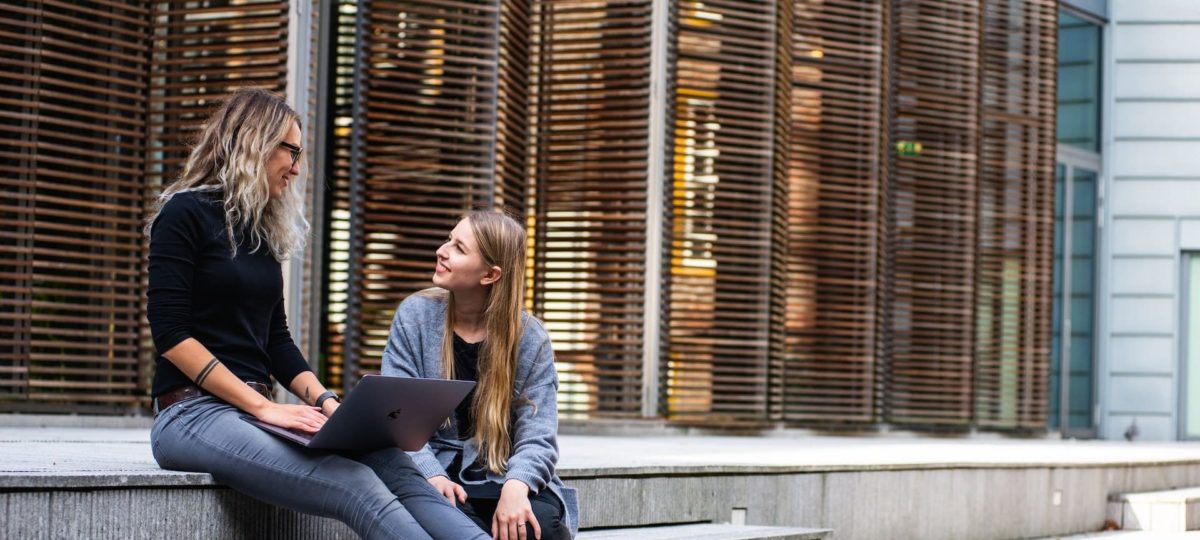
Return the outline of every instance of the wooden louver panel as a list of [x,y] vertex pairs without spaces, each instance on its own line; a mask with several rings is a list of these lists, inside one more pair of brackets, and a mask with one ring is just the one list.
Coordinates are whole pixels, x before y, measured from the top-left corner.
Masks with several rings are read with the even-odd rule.
[[979,221],[976,320],[975,420],[977,425],[1004,428],[1043,428],[1047,419],[1051,294],[1055,137],[1055,60],[1058,4],[1051,0],[1027,1],[999,0],[984,3],[982,55],[982,123],[979,184]]
[[533,32],[534,115],[533,176],[535,184],[535,258],[533,266],[533,311],[544,320],[554,341],[560,382],[559,411],[566,417],[625,417],[641,415],[644,288],[645,276],[648,117],[650,84],[650,0],[586,2],[550,0],[536,3]]
[[529,176],[531,73],[531,0],[502,0],[500,7],[500,20],[497,56],[498,68],[495,138],[495,204],[518,216],[525,216],[530,187]]
[[[892,7],[892,49],[889,190],[891,279],[889,385],[884,419],[897,424],[934,424],[967,425],[972,413],[971,385],[973,349],[978,130],[980,11],[979,2],[964,0],[896,0]],[[920,144],[920,155],[904,155],[915,151]]]
[[142,3],[95,1],[86,6],[54,0],[0,5],[0,111],[0,277],[0,409],[57,412],[128,412],[145,402],[146,378],[139,365],[143,289],[141,277],[144,252],[140,228],[143,217],[142,174],[146,152],[146,97],[149,54],[149,13]]
[[703,2],[682,0],[676,4],[677,21],[674,106],[673,175],[670,193],[670,277],[668,281],[668,356],[664,359],[667,418],[716,422],[737,419],[767,419],[772,292],[771,277],[776,184],[785,178],[774,174],[775,112],[773,108],[776,10],[774,2],[724,0]]
[[[493,206],[496,195],[495,163],[498,57],[497,44],[500,32],[500,2],[470,3],[443,1],[372,1],[360,4],[365,22],[361,40],[362,115],[352,126],[362,131],[361,174],[355,179],[357,192],[350,200],[353,309],[346,324],[355,326],[347,351],[357,375],[378,370],[396,305],[410,293],[430,286],[436,251],[462,214],[473,208]],[[516,184],[511,189],[519,194],[524,187]]]
[[236,5],[211,0],[191,3],[156,3],[153,8],[155,40],[151,86],[150,130],[152,150],[148,168],[148,181],[153,193],[176,178],[190,151],[196,135],[195,131],[221,101],[238,88],[259,87],[282,93],[286,89],[288,4],[285,0],[250,1]]
[[791,151],[789,171],[787,330],[784,419],[794,422],[872,422],[878,419],[879,380],[877,376],[876,349],[878,276],[879,210],[883,108],[883,51],[885,8],[880,0],[795,0],[795,13]]

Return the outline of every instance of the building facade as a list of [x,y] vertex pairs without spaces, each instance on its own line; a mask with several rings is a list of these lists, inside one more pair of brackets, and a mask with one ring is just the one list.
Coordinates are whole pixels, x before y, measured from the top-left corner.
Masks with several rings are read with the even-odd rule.
[[406,295],[427,285],[432,252],[458,215],[475,206],[502,206],[526,218],[530,233],[529,309],[548,323],[557,347],[564,417],[640,419],[686,425],[1019,432],[1119,439],[1136,419],[1140,439],[1188,438],[1200,432],[1199,368],[1190,370],[1192,325],[1200,325],[1200,258],[1190,182],[1197,174],[1191,24],[1200,18],[1189,2],[847,0],[778,2],[654,0],[355,3],[324,1],[184,4],[97,2],[66,11],[31,2],[0,8],[7,49],[0,61],[5,189],[0,205],[12,242],[0,250],[0,322],[11,335],[0,354],[5,411],[143,411],[151,358],[142,311],[144,242],[137,232],[152,190],[170,179],[186,148],[187,128],[230,89],[252,83],[285,93],[304,117],[314,239],[307,255],[287,263],[289,316],[302,346],[327,382],[346,389],[377,366],[393,308]]
[[1198,81],[1194,36],[1200,16],[1200,7],[1188,2],[1111,2],[1100,23],[1100,137],[1091,164],[1079,166],[1096,186],[1084,188],[1095,197],[1095,257],[1095,370],[1094,426],[1102,438],[1119,439],[1128,432],[1137,432],[1139,440],[1195,439],[1200,412],[1200,388],[1195,381],[1200,367],[1196,338],[1195,251],[1200,244],[1200,205],[1199,162],[1200,134],[1195,126],[1200,109],[1200,96],[1193,83]]

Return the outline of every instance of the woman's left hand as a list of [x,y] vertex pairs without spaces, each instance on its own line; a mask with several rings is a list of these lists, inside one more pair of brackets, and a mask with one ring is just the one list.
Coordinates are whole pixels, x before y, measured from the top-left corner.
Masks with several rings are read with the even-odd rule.
[[498,540],[527,540],[525,523],[531,524],[535,538],[540,539],[540,526],[533,513],[529,499],[529,487],[519,480],[511,479],[504,484],[493,517],[491,535]]

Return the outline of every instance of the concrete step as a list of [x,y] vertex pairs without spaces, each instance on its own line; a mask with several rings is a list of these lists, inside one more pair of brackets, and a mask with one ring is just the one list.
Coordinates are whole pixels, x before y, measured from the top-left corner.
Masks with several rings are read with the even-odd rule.
[[1178,532],[1200,530],[1200,487],[1149,492],[1116,494],[1109,497],[1108,510],[1108,518],[1125,530],[1132,530],[1158,532]]
[[1042,538],[1037,540],[1200,540],[1200,531],[1167,533],[1144,531],[1105,531],[1101,532],[1085,533],[1076,535],[1054,536]]
[[635,538],[639,540],[823,540],[831,537],[832,531],[827,529],[820,529],[722,524],[693,524],[581,531],[576,540],[603,540]]

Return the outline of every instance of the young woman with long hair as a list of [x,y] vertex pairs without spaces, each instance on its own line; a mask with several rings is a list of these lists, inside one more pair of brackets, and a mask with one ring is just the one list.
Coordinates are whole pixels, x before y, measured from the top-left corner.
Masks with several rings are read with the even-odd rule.
[[[180,178],[164,190],[146,228],[150,239],[148,316],[158,356],[152,390],[156,415],[150,436],[155,460],[165,469],[211,473],[219,482],[261,500],[303,512],[341,519],[363,538],[486,538],[464,514],[447,503],[416,469],[407,454],[397,448],[347,455],[309,450],[278,438],[242,420],[245,414],[276,426],[314,432],[338,406],[337,397],[320,383],[293,342],[287,326],[282,293],[282,260],[301,249],[309,227],[300,213],[299,158],[302,151],[299,117],[280,96],[263,90],[247,89],[236,92],[212,115],[201,130]],[[303,405],[278,404],[270,400],[272,376],[304,401]]]
[[433,287],[410,296],[398,307],[384,353],[383,375],[477,381],[477,385],[449,421],[422,450],[411,454],[419,470],[446,499],[456,503],[482,529],[503,540],[572,538],[578,526],[574,491],[564,486],[554,471],[557,461],[557,378],[550,338],[540,321],[524,312],[526,236],[523,228],[512,218],[498,211],[474,211],[461,220],[437,252]]

